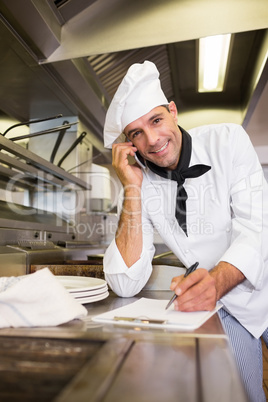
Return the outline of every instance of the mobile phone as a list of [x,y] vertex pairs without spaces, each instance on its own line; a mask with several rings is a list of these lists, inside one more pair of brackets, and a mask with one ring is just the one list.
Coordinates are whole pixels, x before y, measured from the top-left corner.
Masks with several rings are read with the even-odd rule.
[[[140,166],[144,168],[145,166],[145,162],[144,158],[140,155],[138,151],[136,151],[134,157],[136,161]],[[127,142],[131,142],[127,137],[126,138]]]

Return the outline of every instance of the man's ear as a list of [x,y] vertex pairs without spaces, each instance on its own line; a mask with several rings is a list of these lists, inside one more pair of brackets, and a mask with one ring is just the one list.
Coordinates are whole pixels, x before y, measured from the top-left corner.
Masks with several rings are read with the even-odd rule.
[[169,107],[170,113],[171,113],[173,117],[177,124],[177,122],[178,114],[176,104],[175,105],[174,101],[172,101],[169,103]]

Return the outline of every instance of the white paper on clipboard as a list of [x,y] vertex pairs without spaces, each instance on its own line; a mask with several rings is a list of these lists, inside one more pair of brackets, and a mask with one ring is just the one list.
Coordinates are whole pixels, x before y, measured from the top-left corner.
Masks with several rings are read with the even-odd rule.
[[[214,310],[210,311],[184,312],[175,311],[172,305],[168,310],[165,309],[169,300],[165,300],[142,298],[132,303],[127,305],[101,314],[93,317],[92,320],[98,322],[125,325],[130,326],[167,328],[178,329],[193,330],[199,327],[213,315],[222,307],[222,303],[217,304]],[[156,323],[151,321],[161,321],[164,323]],[[126,319],[133,318],[133,321]],[[122,320],[118,319],[122,316]]]

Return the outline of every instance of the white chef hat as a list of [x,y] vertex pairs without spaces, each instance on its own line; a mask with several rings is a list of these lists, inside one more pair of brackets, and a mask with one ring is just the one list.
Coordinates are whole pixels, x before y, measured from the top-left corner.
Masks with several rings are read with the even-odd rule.
[[154,63],[147,61],[141,64],[135,63],[128,70],[117,90],[107,111],[104,127],[104,146],[111,149],[114,142],[123,142],[124,140],[121,135],[125,127],[132,122],[151,111],[155,107],[169,103],[162,90],[159,78],[159,73]]

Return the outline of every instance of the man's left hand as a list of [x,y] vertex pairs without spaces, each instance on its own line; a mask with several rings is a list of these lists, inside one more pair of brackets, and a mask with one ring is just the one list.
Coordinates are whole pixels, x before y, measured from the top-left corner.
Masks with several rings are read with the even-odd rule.
[[215,280],[206,269],[199,268],[185,278],[183,275],[173,278],[171,284],[170,289],[174,291],[178,296],[174,302],[174,306],[175,310],[186,312],[199,311],[207,310],[210,311],[214,309],[217,301],[216,282]]

